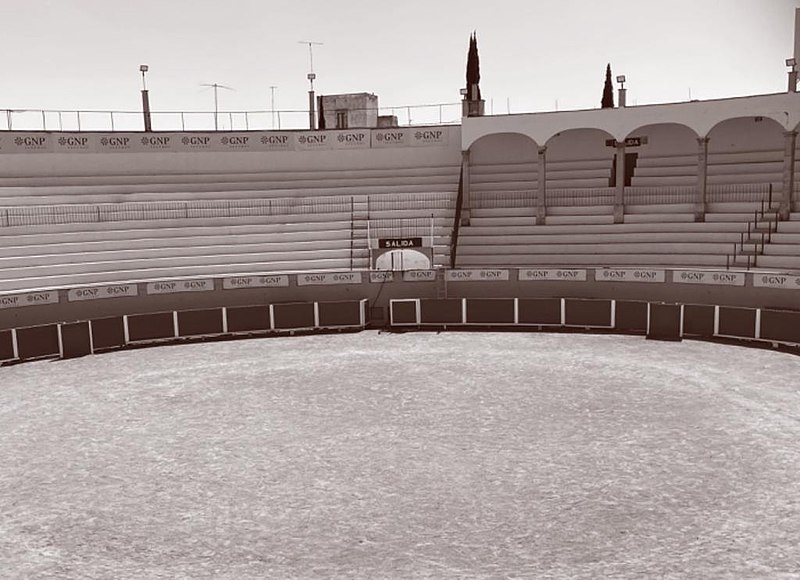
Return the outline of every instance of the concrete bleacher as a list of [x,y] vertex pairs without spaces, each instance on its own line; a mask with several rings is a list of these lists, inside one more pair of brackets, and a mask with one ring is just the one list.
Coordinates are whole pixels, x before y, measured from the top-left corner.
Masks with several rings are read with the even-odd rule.
[[663,221],[613,224],[609,218],[608,223],[554,223],[550,220],[544,225],[533,225],[533,218],[518,211],[492,210],[473,210],[469,226],[461,227],[457,257],[457,266],[472,267],[499,265],[514,266],[560,265],[567,266],[692,266],[725,267],[726,257],[735,243],[740,240],[741,224],[728,222],[697,223],[685,221]]
[[789,221],[778,222],[776,228],[778,229],[769,236],[769,242],[764,245],[764,254],[757,257],[756,264],[759,268],[771,269],[783,271],[800,272],[800,215],[794,213]]
[[5,175],[0,178],[0,291],[58,287],[99,282],[121,282],[191,276],[298,271],[367,269],[370,262],[365,222],[378,217],[435,218],[440,252],[436,263],[446,263],[450,242],[444,243],[443,223],[452,228],[460,166],[435,160],[418,167],[359,167],[347,169],[305,167],[297,170],[229,171],[202,170],[190,173],[167,170],[157,174],[100,172],[90,175]]

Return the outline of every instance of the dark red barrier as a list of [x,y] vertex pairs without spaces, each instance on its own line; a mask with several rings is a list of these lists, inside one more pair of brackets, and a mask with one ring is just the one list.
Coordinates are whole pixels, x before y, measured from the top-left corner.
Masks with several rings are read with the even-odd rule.
[[318,303],[318,321],[320,327],[361,326],[361,305],[360,301],[341,301],[339,302],[324,302]]
[[95,352],[109,349],[122,348],[125,344],[124,324],[122,317],[108,317],[110,318],[95,319],[91,321],[91,330],[93,347]]
[[270,330],[270,315],[268,306],[248,306],[244,307],[237,307],[227,308],[227,326],[229,332],[247,332],[266,331]]
[[650,310],[649,315],[649,327],[647,333],[647,339],[681,341],[681,306],[678,304],[673,304],[651,303],[649,306]]
[[417,306],[416,301],[409,300],[399,301],[392,300],[390,304],[391,312],[391,320],[392,324],[416,324],[417,322],[416,314],[417,310]]
[[466,322],[478,324],[513,324],[515,321],[515,308],[513,299],[467,299],[466,314]]
[[439,300],[433,299],[424,299],[420,301],[421,317],[421,322],[425,324],[458,324],[462,323],[462,299],[443,299]]
[[67,323],[61,325],[60,328],[62,345],[61,358],[75,358],[92,354],[92,348],[90,334],[90,326],[88,320],[83,322]]
[[547,298],[543,299],[518,299],[518,319],[520,324],[539,325],[561,325],[561,300],[554,298]]
[[223,332],[223,326],[222,309],[218,308],[214,309],[206,309],[183,311],[177,312],[178,322],[179,335],[183,337],[222,334]]
[[761,339],[800,344],[800,312],[792,311],[761,310],[761,330],[760,335]]
[[314,303],[287,303],[283,304],[273,304],[274,322],[276,329],[290,329],[311,328],[315,328]]
[[755,338],[755,328],[756,310],[747,308],[719,307],[719,319],[718,334],[728,336],[751,338]]
[[704,305],[684,305],[683,326],[683,336],[704,337],[709,338],[714,336],[715,307]]
[[611,327],[611,300],[599,300],[565,299],[565,313],[566,325],[574,326],[595,327]]
[[13,360],[15,357],[13,345],[13,338],[11,330],[7,330],[3,331],[0,331],[0,361]]
[[155,340],[175,338],[173,312],[151,314],[133,315],[128,316],[128,328],[129,338],[131,342]]
[[637,332],[646,333],[647,329],[647,316],[648,306],[647,302],[631,301],[622,301],[618,300],[615,304],[615,329],[624,332]]
[[59,346],[58,329],[57,325],[46,325],[40,326],[16,329],[19,359],[24,360],[51,356],[58,356],[60,353]]

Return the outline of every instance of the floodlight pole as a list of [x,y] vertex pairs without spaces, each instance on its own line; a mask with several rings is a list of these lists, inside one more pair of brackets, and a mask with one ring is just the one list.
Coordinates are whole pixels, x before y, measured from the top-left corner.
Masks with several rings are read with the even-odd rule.
[[271,109],[272,127],[273,131],[275,128],[275,91],[277,88],[277,86],[270,86],[271,94]]
[[143,88],[141,92],[143,113],[144,129],[145,132],[152,132],[151,115],[148,91],[146,87],[146,73],[149,69],[148,65],[144,64],[139,66],[142,77]]
[[798,75],[796,58],[793,57],[785,60],[786,66],[791,68],[788,72],[788,92],[793,93],[797,92]]
[[307,77],[310,83],[309,96],[309,127],[311,131],[316,129],[315,98],[315,96],[313,83],[316,77],[313,71],[313,45],[324,45],[320,42],[308,41],[298,41],[302,44],[307,44],[309,48],[309,56],[310,68]]

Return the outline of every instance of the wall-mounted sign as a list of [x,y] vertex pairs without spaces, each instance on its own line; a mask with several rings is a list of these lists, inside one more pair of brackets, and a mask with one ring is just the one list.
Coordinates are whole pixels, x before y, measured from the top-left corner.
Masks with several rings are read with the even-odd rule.
[[628,147],[636,147],[648,144],[648,139],[647,135],[642,137],[630,137],[626,138],[623,142],[618,141],[614,139],[607,139],[605,142],[606,146],[613,147],[623,146]]
[[301,274],[297,275],[297,282],[298,286],[315,285],[360,284],[362,281],[360,272],[344,272],[342,273]]
[[624,269],[610,268],[608,269],[599,269],[595,271],[595,281],[625,282],[633,282],[660,283],[665,281],[665,270],[635,269]]
[[690,270],[675,270],[673,273],[673,282],[677,283],[686,284],[717,285],[745,286],[745,274],[741,272],[698,271]]
[[379,248],[390,249],[398,249],[409,248],[422,247],[422,237],[412,237],[410,238],[383,238],[379,239]]
[[199,292],[212,291],[214,288],[213,279],[202,279],[200,280],[186,280],[176,281],[154,282],[147,284],[147,295],[160,294],[166,294],[186,292]]
[[68,300],[71,302],[128,296],[129,297],[138,295],[138,288],[136,284],[120,284],[98,287],[93,287],[70,289],[68,292]]
[[0,296],[0,309],[49,304],[55,304],[59,302],[58,292],[54,290],[48,291],[32,292],[28,293],[11,295],[4,295]]
[[520,269],[518,275],[519,281],[586,281],[588,272],[584,269]]

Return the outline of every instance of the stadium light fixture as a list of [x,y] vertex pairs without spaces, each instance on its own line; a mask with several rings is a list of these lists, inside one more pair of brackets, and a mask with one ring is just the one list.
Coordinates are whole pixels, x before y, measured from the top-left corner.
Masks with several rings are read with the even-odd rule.
[[143,90],[147,90],[146,87],[145,73],[147,73],[149,69],[149,68],[147,64],[144,64],[140,65],[139,69],[142,74]]
[[624,88],[624,84],[626,81],[626,76],[624,75],[619,75],[617,76],[616,77],[616,81],[622,86],[619,88]]
[[467,88],[461,88],[460,91],[460,95],[464,97],[466,96],[468,91]]
[[791,68],[788,72],[788,92],[793,93],[797,92],[798,76],[798,72],[796,66],[797,62],[795,57],[786,58],[785,62],[786,66]]

